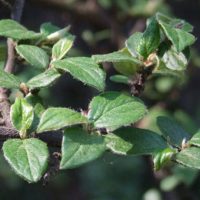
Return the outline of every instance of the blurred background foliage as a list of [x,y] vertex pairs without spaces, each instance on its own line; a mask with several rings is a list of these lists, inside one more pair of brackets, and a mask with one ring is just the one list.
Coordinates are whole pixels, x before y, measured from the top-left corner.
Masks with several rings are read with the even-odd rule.
[[[182,200],[198,200],[200,196],[200,180],[199,171],[176,166],[173,164],[158,172],[154,173],[151,161],[148,157],[129,157],[117,156],[107,153],[100,159],[77,169],[70,170],[59,172],[55,177],[51,177],[49,182],[42,182],[30,185],[17,177],[10,169],[1,156],[0,159],[0,178],[1,182],[0,193],[0,199],[13,199],[84,200]],[[72,33],[76,36],[76,40],[73,50],[69,51],[71,56],[82,55],[102,54],[118,50],[123,47],[125,39],[133,33],[137,31],[143,31],[146,19],[158,11],[162,12],[168,15],[184,19],[194,25],[194,34],[198,38],[200,34],[200,26],[199,22],[200,16],[200,0],[194,0],[190,1],[188,0],[27,0],[22,20],[22,24],[31,29],[38,31],[41,24],[49,21],[57,26],[64,27],[70,24]],[[161,115],[168,116],[179,122],[186,130],[193,134],[198,130],[200,122],[200,94],[199,90],[200,80],[200,44],[197,39],[191,54],[191,61],[186,74],[182,79],[172,76],[154,76],[148,81],[142,98],[150,109],[149,113],[137,126],[150,129],[159,133],[159,129],[156,125],[156,117]],[[42,90],[41,95],[51,106],[66,106],[77,109],[86,109],[91,98],[97,92],[89,88],[74,80],[69,76],[63,78],[54,86],[49,90]],[[15,0],[0,0],[0,18],[10,18],[10,6],[11,8]],[[22,65],[17,63],[16,73],[24,80],[28,79],[38,72]],[[0,68],[4,66],[6,44],[4,39],[0,37]],[[107,90],[120,90],[128,91],[129,88],[120,84],[115,84],[107,79]],[[109,75],[117,74],[111,65],[104,65],[105,69]],[[13,96],[20,95],[16,91],[12,91],[11,100]]]

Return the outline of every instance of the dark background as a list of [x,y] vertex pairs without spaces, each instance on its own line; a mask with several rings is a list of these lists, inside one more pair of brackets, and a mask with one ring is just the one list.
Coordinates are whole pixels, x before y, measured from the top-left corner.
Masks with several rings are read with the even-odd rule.
[[[1,156],[0,161],[0,199],[4,200],[9,199],[82,200],[160,200],[164,199],[171,200],[185,200],[200,199],[200,177],[198,171],[174,166],[165,169],[155,174],[152,172],[152,165],[148,158],[144,157],[129,157],[115,156],[108,153],[98,160],[85,165],[77,169],[62,171],[50,179],[49,184],[42,181],[36,184],[28,184],[16,176],[10,169],[8,165]],[[158,10],[173,16],[184,19],[194,25],[194,33],[197,38],[200,34],[200,1],[196,0],[148,0],[81,0],[27,0],[25,6],[22,20],[22,24],[31,29],[38,31],[41,24],[49,21],[58,26],[63,27],[71,24],[71,32],[76,36],[76,40],[73,50],[69,53],[72,55],[89,55],[103,53],[108,53],[122,48],[126,38],[134,32],[144,30],[146,18],[152,15]],[[178,85],[176,81],[164,92],[156,82],[165,80],[156,78],[149,81],[149,86],[142,97],[147,105],[154,108],[150,114],[155,115],[158,111],[163,113],[163,107],[166,108],[167,112],[177,117],[182,123],[186,122],[185,127],[192,131],[197,128],[200,121],[200,94],[199,90],[200,80],[200,65],[199,52],[200,44],[197,40],[192,52],[192,58],[187,73],[187,78],[184,85]],[[54,86],[49,90],[44,90],[41,95],[45,98],[49,105],[56,106],[66,106],[78,109],[82,108],[86,109],[89,101],[97,92],[85,86],[66,75]],[[10,8],[0,1],[0,18],[10,18]],[[108,79],[107,90],[129,90],[125,86],[111,83]],[[116,73],[108,64],[105,67],[109,75]],[[24,66],[18,66],[18,74]],[[25,74],[26,77],[32,76],[28,71]],[[12,5],[14,1],[8,1]]]

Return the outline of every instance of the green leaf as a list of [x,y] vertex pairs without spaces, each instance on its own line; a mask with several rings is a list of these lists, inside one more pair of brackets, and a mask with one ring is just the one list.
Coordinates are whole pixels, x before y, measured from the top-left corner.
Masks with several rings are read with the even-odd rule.
[[165,65],[168,69],[180,71],[185,70],[188,64],[188,60],[185,54],[183,53],[185,52],[180,52],[178,53],[175,49],[171,48],[170,50],[166,51],[164,55],[163,56],[162,60]]
[[126,127],[128,128],[122,128],[118,130],[113,133],[110,133],[105,136],[106,144],[107,148],[109,148],[113,152],[117,154],[128,155],[148,155],[164,149],[167,147],[166,143],[161,136],[154,132],[148,130],[135,128],[131,127]]
[[137,32],[135,33],[128,38],[125,43],[127,48],[133,57],[138,57],[139,55],[138,51],[137,53],[137,49],[138,47],[140,42],[143,35],[141,32]]
[[42,88],[47,87],[53,84],[61,75],[56,69],[51,68],[44,72],[34,77],[27,82],[27,86],[31,89]]
[[101,91],[104,90],[105,84],[105,72],[101,69],[99,67],[91,58],[83,57],[72,57],[74,58],[69,58],[58,61],[55,61],[52,63],[55,68],[63,70],[71,74],[74,78],[79,80],[86,84],[95,88]]
[[195,146],[200,147],[200,129],[196,134],[195,133],[189,142],[190,144]]
[[70,109],[66,108],[48,108],[42,115],[37,130],[38,133],[55,130],[57,130],[70,126],[78,124],[83,124],[88,123],[87,118],[85,117],[80,113]]
[[177,146],[181,146],[183,140],[186,139],[188,140],[190,137],[190,135],[181,127],[173,120],[167,117],[158,117],[157,120],[157,124],[159,127],[165,138],[172,144]]
[[165,23],[160,23],[161,27],[162,27],[164,32],[166,36],[172,43],[175,47],[178,52],[179,52],[183,51],[186,47],[190,46],[195,42],[196,38],[191,34],[183,30],[175,28],[171,28],[170,25],[169,25]]
[[49,62],[49,57],[46,52],[42,49],[36,46],[28,45],[20,45],[16,47],[16,49],[17,53],[23,58],[30,64],[35,67],[39,68],[44,69],[48,66]]
[[2,36],[12,38],[18,40],[35,39],[40,37],[43,35],[34,32],[32,31],[27,30],[26,28],[15,21],[8,19],[4,19],[6,20],[0,20],[0,36]]
[[66,37],[60,40],[53,46],[52,51],[52,56],[53,60],[59,60],[63,58],[71,48],[73,44],[74,40],[74,36],[70,35],[68,36],[70,37]]
[[42,24],[41,24],[40,28],[40,32],[45,35],[47,36],[55,32],[60,30],[60,28],[54,25],[50,22],[46,22]]
[[163,167],[170,161],[172,157],[176,152],[176,150],[175,149],[167,148],[165,149],[155,153],[154,156],[153,160],[154,164],[154,168],[156,171],[161,169]]
[[120,50],[122,51],[119,51],[107,54],[97,55],[93,55],[92,58],[96,61],[94,62],[100,63],[104,62],[121,63],[128,62],[132,62],[138,65],[139,65],[143,64],[137,59],[133,57],[129,54],[126,53],[124,49]]
[[145,31],[142,36],[136,50],[138,51],[140,55],[142,55],[145,59],[152,53],[157,49],[160,43],[160,33],[159,26],[156,20],[156,18],[153,18]]
[[11,113],[10,111],[11,116],[11,120],[13,125],[19,132],[21,138],[25,138],[27,133],[27,130],[31,127],[34,117],[33,107],[24,99],[20,98],[16,98],[15,102],[11,107]]
[[0,87],[11,89],[14,88],[18,88],[20,87],[20,83],[21,83],[19,79],[15,76],[12,74],[8,73],[1,69],[0,70]]
[[129,85],[130,81],[130,80],[127,76],[121,75],[114,75],[110,77],[110,80],[117,83],[123,83]]
[[139,120],[145,115],[147,111],[145,106],[142,101],[141,102],[138,98],[129,96],[130,95],[123,94],[119,92],[107,92],[93,98],[89,106],[89,110],[88,117],[90,121],[94,124],[95,128],[105,128],[109,131],[112,131],[122,126],[126,126]]
[[175,161],[178,162],[178,163],[188,167],[193,168],[200,169],[200,148],[194,147],[189,147],[191,148],[187,148],[183,150],[179,153],[178,152],[175,158]]
[[88,133],[83,130],[83,129],[74,127],[76,128],[72,128],[66,129],[64,135],[62,143],[62,157],[60,165],[60,169],[63,169],[74,168],[91,161],[99,157],[105,152],[106,148],[104,140],[104,138],[96,133]]
[[17,139],[10,139],[3,143],[3,153],[5,158],[16,173],[17,174],[30,183],[39,181],[46,170],[47,168],[49,155],[47,146],[47,144],[38,139],[33,138],[29,139],[25,139],[23,140]]

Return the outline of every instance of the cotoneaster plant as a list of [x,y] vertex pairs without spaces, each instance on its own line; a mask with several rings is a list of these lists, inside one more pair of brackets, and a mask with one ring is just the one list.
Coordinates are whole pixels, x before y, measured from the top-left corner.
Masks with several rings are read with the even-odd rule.
[[[47,176],[49,162],[51,158],[49,150],[52,146],[56,149],[54,153],[59,157],[59,169],[63,170],[78,167],[101,156],[106,151],[110,151],[115,154],[126,155],[151,155],[154,163],[154,169],[158,170],[171,161],[190,167],[200,169],[200,136],[199,132],[193,136],[185,131],[172,120],[165,117],[159,117],[157,123],[163,135],[149,130],[137,128],[134,124],[143,118],[148,111],[143,101],[138,96],[142,93],[147,79],[155,74],[169,74],[181,78],[187,68],[190,48],[196,39],[192,34],[193,27],[183,20],[170,18],[158,12],[154,17],[148,19],[145,31],[135,33],[126,40],[124,48],[118,51],[103,55],[94,55],[90,57],[69,57],[68,53],[73,45],[75,38],[69,31],[69,27],[61,29],[49,23],[42,24],[39,33],[29,30],[14,20],[6,19],[0,21],[0,36],[8,38],[8,56],[5,70],[0,70],[1,101],[0,106],[1,115],[3,119],[0,134],[3,141],[3,155],[13,170],[21,177],[30,183],[39,181],[43,177]],[[48,107],[48,102],[43,102],[39,91],[54,84],[64,73],[69,73],[73,78],[99,91],[99,95],[92,98],[87,111],[79,111],[61,107]],[[113,81],[130,85],[131,90],[130,94],[116,91],[105,91],[106,73],[102,67],[104,62],[110,62],[119,74],[109,77]],[[13,70],[15,60],[20,63],[40,70],[41,72],[26,82],[22,81],[18,76],[14,75]],[[11,107],[8,97],[12,88],[21,91],[21,97],[16,97]],[[1,52],[6,51],[6,47],[2,45]]]

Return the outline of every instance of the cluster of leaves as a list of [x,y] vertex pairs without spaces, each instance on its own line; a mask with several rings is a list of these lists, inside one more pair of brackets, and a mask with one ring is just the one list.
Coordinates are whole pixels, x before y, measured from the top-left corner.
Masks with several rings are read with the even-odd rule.
[[[18,132],[20,139],[8,139],[3,145],[4,157],[17,174],[29,182],[36,182],[41,179],[48,167],[49,157],[49,150],[46,143],[38,138],[39,134],[46,132],[50,136],[52,132],[62,132],[63,136],[61,147],[61,156],[60,169],[74,168],[97,158],[107,151],[123,155],[154,155],[155,169],[160,169],[167,161],[173,160],[191,167],[199,168],[197,157],[192,157],[193,161],[188,161],[193,152],[198,152],[198,148],[192,146],[199,146],[199,133],[194,136],[189,143],[184,141],[190,139],[188,135],[167,119],[158,120],[163,136],[149,130],[135,128],[131,125],[140,120],[147,112],[146,105],[138,98],[121,92],[109,91],[104,93],[106,74],[99,64],[103,62],[111,62],[120,75],[112,76],[111,80],[130,84],[134,76],[146,70],[151,69],[152,74],[159,73],[179,74],[185,70],[188,62],[188,47],[195,42],[195,37],[191,34],[192,26],[183,20],[169,18],[159,13],[148,20],[146,30],[142,33],[134,33],[125,43],[125,47],[119,51],[104,55],[95,55],[91,57],[69,57],[67,53],[73,45],[75,37],[69,33],[69,27],[61,29],[49,23],[42,24],[39,33],[28,30],[23,26],[12,20],[0,20],[0,36],[11,38],[15,43],[16,59],[40,70],[39,74],[24,82],[17,76],[0,69],[0,86],[9,89],[15,88],[22,92],[23,97],[17,98],[11,107],[10,115],[13,126]],[[45,108],[42,100],[39,95],[39,91],[45,87],[49,87],[57,81],[64,73],[68,73],[74,78],[89,86],[99,90],[101,94],[93,98],[89,104],[88,110],[79,112],[69,108],[55,107]]]

